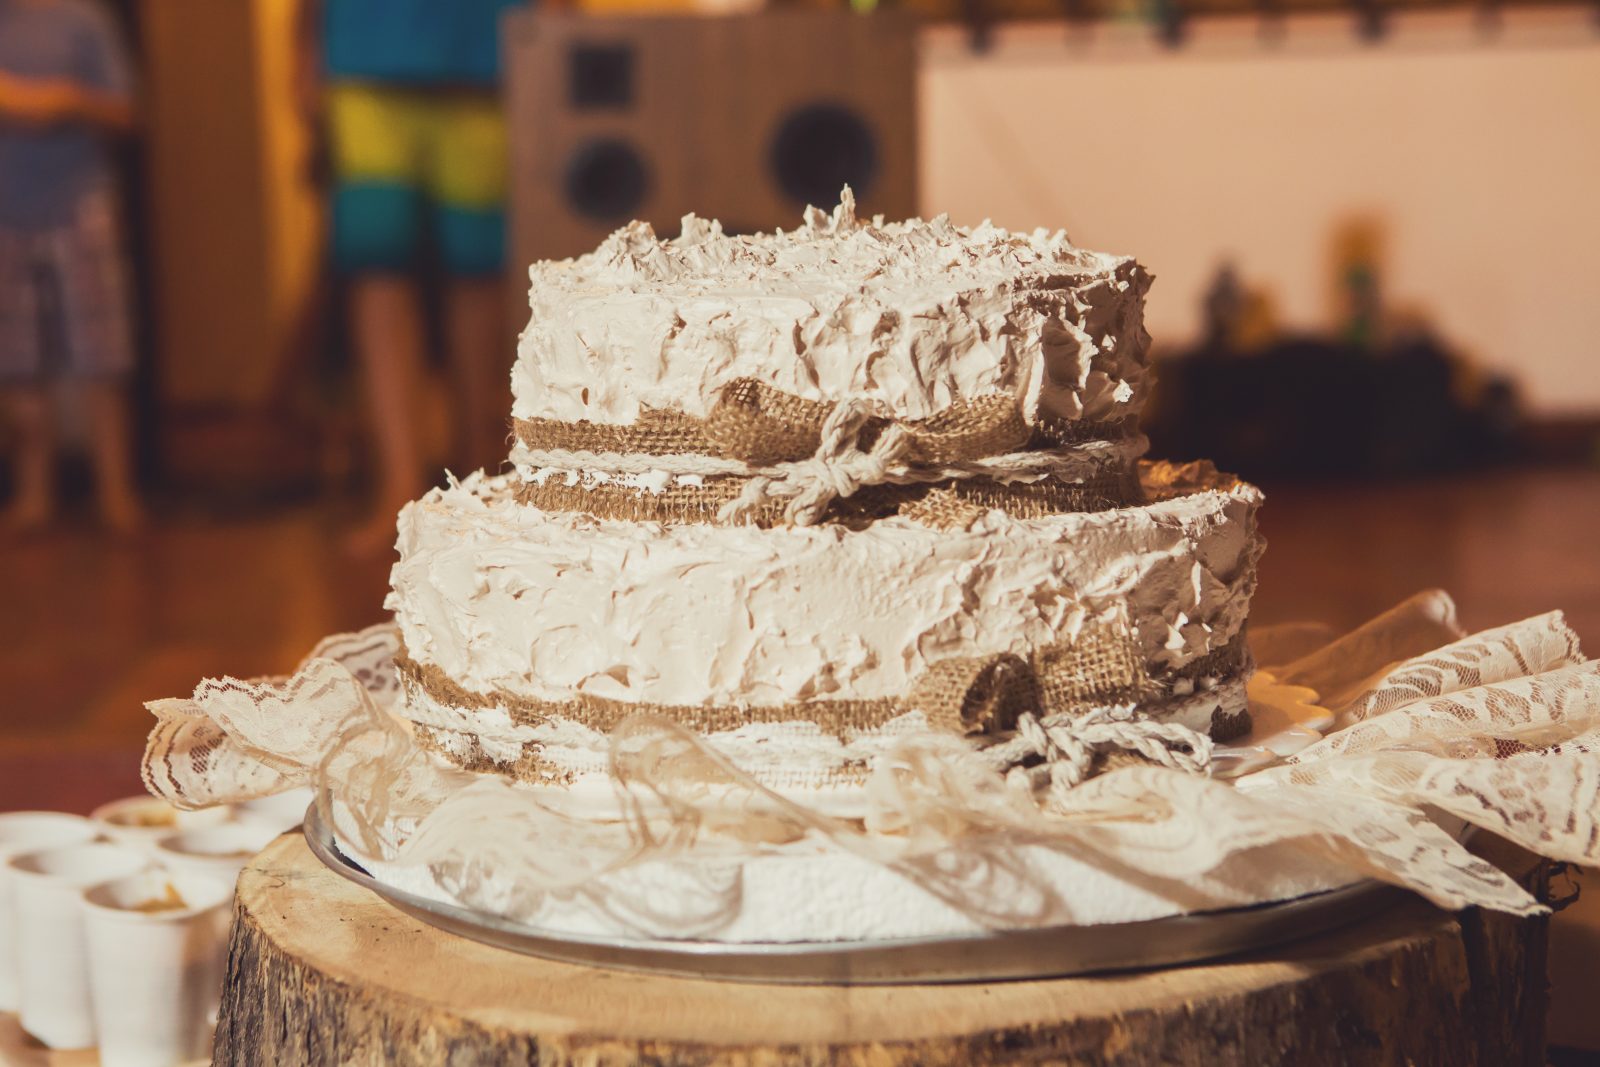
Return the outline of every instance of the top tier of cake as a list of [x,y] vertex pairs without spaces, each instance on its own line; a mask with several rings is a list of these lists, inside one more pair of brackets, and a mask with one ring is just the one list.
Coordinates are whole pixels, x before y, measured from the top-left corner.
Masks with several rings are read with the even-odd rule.
[[978,397],[1012,394],[1029,423],[1043,416],[1099,422],[1136,416],[1146,394],[1148,338],[1141,321],[1149,274],[1132,259],[1076,249],[1061,232],[1014,233],[986,224],[968,230],[942,218],[895,223],[857,220],[849,190],[832,214],[809,208],[800,229],[768,235],[731,236],[716,223],[687,216],[680,236],[664,241],[638,221],[616,232],[594,252],[573,260],[535,264],[530,270],[532,319],[521,339],[513,380],[515,419],[628,425],[650,409],[704,418],[729,382],[745,377],[815,402],[869,399],[891,418],[922,419]]

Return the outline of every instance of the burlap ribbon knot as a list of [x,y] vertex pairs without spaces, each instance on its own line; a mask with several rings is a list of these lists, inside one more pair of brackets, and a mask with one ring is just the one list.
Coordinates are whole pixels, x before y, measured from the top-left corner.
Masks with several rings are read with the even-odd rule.
[[[719,509],[718,520],[727,523],[740,522],[772,501],[786,501],[784,514],[787,521],[804,526],[818,523],[834,500],[852,496],[862,487],[887,483],[895,467],[908,465],[918,444],[911,432],[898,422],[878,427],[870,406],[857,400],[835,404],[822,424],[817,449],[810,459],[783,465],[777,475],[758,475],[745,481],[739,495]],[[865,442],[874,435],[876,439],[868,447]]]
[[721,455],[759,466],[802,461],[832,453],[849,443],[863,452],[874,452],[885,435],[896,437],[895,456],[906,464],[935,465],[966,461],[1025,449],[1033,433],[1011,394],[997,394],[959,402],[930,417],[906,421],[881,414],[880,404],[856,399],[832,404],[799,398],[751,378],[738,378],[725,387],[704,423],[706,435]]
[[1013,654],[945,661],[930,668],[913,689],[907,704],[924,709],[932,721],[968,734],[1010,734],[981,750],[984,760],[1007,777],[1008,784],[1034,795],[1045,790],[1048,803],[1064,804],[1066,792],[1086,780],[1118,752],[1195,774],[1208,771],[1213,745],[1211,737],[1180,724],[1137,717],[1136,705],[1155,690],[1132,638],[1115,626],[1089,629],[1075,641],[1058,643],[1036,651],[1028,660]]

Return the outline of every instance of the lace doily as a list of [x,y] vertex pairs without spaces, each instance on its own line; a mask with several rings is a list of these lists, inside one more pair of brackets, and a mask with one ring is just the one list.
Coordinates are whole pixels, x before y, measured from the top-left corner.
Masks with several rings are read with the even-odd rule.
[[[1011,847],[1052,850],[1107,871],[1129,872],[1183,900],[1185,885],[1223,873],[1235,861],[1323,864],[1406,887],[1447,908],[1475,905],[1526,915],[1543,907],[1510,878],[1463,847],[1453,831],[1462,821],[1488,829],[1544,857],[1581,864],[1600,863],[1600,665],[1585,659],[1559,612],[1463,637],[1448,596],[1430,591],[1338,639],[1307,625],[1268,629],[1252,637],[1262,671],[1251,687],[1254,734],[1215,753],[1209,774],[1150,764],[1119,765],[1050,795],[1050,802],[1002,777],[974,746],[954,736],[910,737],[879,762],[864,787],[861,818],[845,818],[763,787],[695,735],[668,721],[638,715],[612,730],[610,794],[535,787],[448,767],[418,747],[395,707],[397,635],[387,625],[324,640],[288,679],[203,681],[190,699],[160,700],[143,770],[149,789],[182,809],[234,802],[304,784],[316,785],[324,815],[353,859],[379,868],[421,871],[454,900],[490,913],[526,918],[555,898],[600,908],[645,932],[662,932],[653,900],[667,884],[702,903],[697,926],[674,914],[674,931],[712,937],[739,899],[741,863],[750,858],[827,847],[893,871],[982,925],[1008,926],[1016,916],[997,907],[999,859]],[[1023,871],[1005,869],[1007,894],[1050,894]]]

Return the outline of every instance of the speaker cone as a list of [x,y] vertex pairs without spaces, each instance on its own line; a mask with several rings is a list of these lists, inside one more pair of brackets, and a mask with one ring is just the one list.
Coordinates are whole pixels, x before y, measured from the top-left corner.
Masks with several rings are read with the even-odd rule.
[[786,195],[798,203],[822,207],[836,203],[843,185],[849,184],[859,197],[867,196],[878,173],[879,155],[877,140],[867,122],[851,109],[835,103],[815,103],[793,110],[781,120],[770,149],[770,166],[775,180]]

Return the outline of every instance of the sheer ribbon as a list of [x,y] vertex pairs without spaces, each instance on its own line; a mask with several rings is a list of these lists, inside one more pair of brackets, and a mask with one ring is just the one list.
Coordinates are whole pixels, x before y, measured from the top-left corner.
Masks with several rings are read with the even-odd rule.
[[1102,760],[1069,782],[1052,775],[1004,774],[974,741],[938,732],[905,740],[877,765],[846,807],[766,789],[691,731],[660,717],[633,716],[611,731],[609,788],[539,788],[445,766],[418,746],[394,708],[397,637],[388,625],[325,640],[289,679],[204,681],[191,699],[159,701],[143,772],[152,791],[184,809],[230,802],[311,783],[346,852],[376,870],[425,871],[444,896],[475,908],[528,921],[553,899],[588,908],[640,933],[714,937],[740,909],[742,865],[754,857],[835,849],[887,868],[986,927],[1070,921],[1073,905],[1016,858],[1019,845],[1054,850],[1184,898],[1190,884],[1245,856],[1319,861],[1410,888],[1445,908],[1477,905],[1525,915],[1543,907],[1511,879],[1464,848],[1454,830],[1461,822],[1484,827],[1548,858],[1583,864],[1600,863],[1600,663],[1586,660],[1558,612],[1464,637],[1447,595],[1422,594],[1337,640],[1307,626],[1267,629],[1252,637],[1264,669],[1251,687],[1255,734],[1203,761]]

